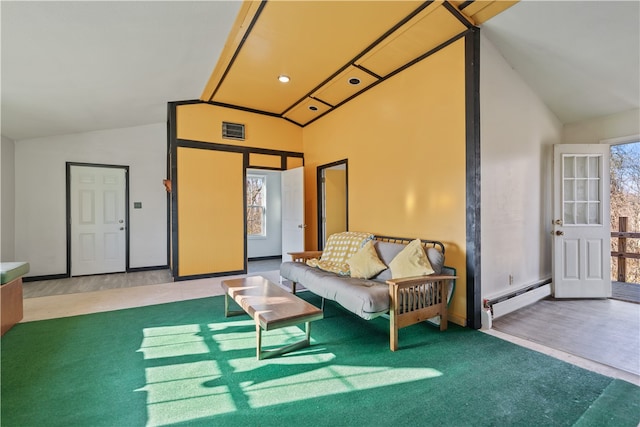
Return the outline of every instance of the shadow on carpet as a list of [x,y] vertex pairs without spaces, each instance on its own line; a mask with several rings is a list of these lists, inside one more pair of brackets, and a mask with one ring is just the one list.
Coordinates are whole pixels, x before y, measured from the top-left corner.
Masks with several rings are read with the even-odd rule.
[[[637,426],[640,421],[640,388],[624,381],[611,379],[476,331],[452,325],[443,333],[425,323],[400,330],[400,351],[389,351],[388,321],[382,318],[369,321],[362,320],[327,302],[324,319],[312,323],[312,346],[277,358],[257,362],[255,355],[255,326],[248,316],[224,318],[223,296],[202,299],[66,318],[18,324],[1,339],[1,418],[3,426],[64,426],[221,425],[300,426],[443,425],[462,426],[507,425],[594,425]],[[300,339],[304,331],[296,326],[263,333],[266,347]],[[317,305],[320,299],[310,294],[304,297]]]

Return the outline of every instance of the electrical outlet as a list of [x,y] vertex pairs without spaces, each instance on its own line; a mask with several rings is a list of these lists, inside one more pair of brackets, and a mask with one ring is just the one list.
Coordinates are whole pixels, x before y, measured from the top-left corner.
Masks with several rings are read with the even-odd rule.
[[512,274],[510,274],[509,277],[509,285],[513,285],[513,282],[514,278]]

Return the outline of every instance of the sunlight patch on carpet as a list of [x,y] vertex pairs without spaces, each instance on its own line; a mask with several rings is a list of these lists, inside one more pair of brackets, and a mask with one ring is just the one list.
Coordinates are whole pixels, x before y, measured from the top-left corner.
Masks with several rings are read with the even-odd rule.
[[148,425],[160,425],[188,421],[194,418],[212,416],[235,411],[236,408],[228,386],[223,384],[215,385],[211,382],[221,378],[222,373],[216,361],[210,360],[145,368],[145,374],[147,383],[145,387],[135,390],[137,392],[147,392]]
[[[300,365],[311,366],[315,364],[327,364],[336,358],[335,354],[329,352],[323,347],[314,347],[312,343],[312,347],[303,349],[290,354],[286,354],[277,358],[265,359],[260,362],[262,366],[267,366],[271,365],[280,366],[285,366]],[[234,373],[240,373],[249,372],[256,368],[256,357],[246,357],[244,358],[236,358],[228,361],[229,365],[233,368]]]
[[145,328],[143,331],[143,339],[138,351],[143,353],[145,359],[155,359],[196,354],[205,354],[209,352],[209,348],[204,342],[199,325],[180,325],[167,327]]
[[[221,323],[212,323],[207,325],[211,333],[210,338],[214,340],[217,346],[220,351],[236,351],[246,349],[256,349],[256,329],[255,322],[251,319],[247,320],[232,321]],[[299,341],[305,335],[304,330],[297,326],[291,326],[268,331],[262,331],[262,345],[263,349],[269,349],[269,347],[278,347]],[[311,341],[313,347],[313,339]]]
[[438,377],[443,374],[437,370],[428,368],[403,368],[332,365],[312,371],[245,386],[244,390],[252,408],[264,407],[343,393],[383,387]]
[[[257,333],[252,319],[202,325],[194,324],[147,328],[143,329],[143,338],[138,352],[143,352],[145,360],[153,361],[154,365],[145,368],[146,385],[134,391],[146,393],[148,425],[153,426],[184,422],[237,411],[238,407],[259,408],[333,395],[383,387],[443,376],[441,371],[429,368],[405,368],[340,365],[332,364],[337,356],[323,346],[311,346],[300,351],[286,354],[278,358],[259,361],[254,357],[246,357],[247,351],[255,349]],[[263,333],[263,346],[279,346],[300,339],[301,327],[293,326]],[[278,367],[300,365],[300,373],[285,375]],[[264,378],[264,370],[273,370],[273,376]],[[253,378],[263,378],[259,382]],[[189,361],[195,358],[205,359]],[[178,359],[184,363],[175,363]]]

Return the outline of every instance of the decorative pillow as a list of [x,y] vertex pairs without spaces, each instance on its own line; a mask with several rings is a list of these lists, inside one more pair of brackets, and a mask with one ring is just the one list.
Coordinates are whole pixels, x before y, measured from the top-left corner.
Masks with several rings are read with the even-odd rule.
[[444,262],[444,255],[437,249],[433,247],[429,247],[426,252],[427,257],[430,263],[430,264],[434,271],[434,273],[438,275],[442,273],[442,270]]
[[350,276],[354,278],[359,278],[368,279],[376,275],[388,267],[378,258],[376,250],[374,246],[373,241],[369,240],[366,244],[347,261],[350,268]]
[[411,242],[393,259],[389,265],[392,274],[392,278],[399,278],[417,276],[428,275],[434,273],[434,271],[427,257],[419,239],[416,239]]
[[349,275],[349,266],[347,262],[366,242],[373,239],[373,234],[362,232],[343,232],[334,234],[328,237],[321,259],[312,259],[307,261],[307,265],[318,268],[341,275]]
[[[379,258],[384,264],[388,266],[398,253],[399,254],[407,245],[400,243],[395,243],[380,241],[375,241],[374,244]],[[385,282],[392,278],[391,270],[388,268],[373,278],[373,279],[378,281]]]

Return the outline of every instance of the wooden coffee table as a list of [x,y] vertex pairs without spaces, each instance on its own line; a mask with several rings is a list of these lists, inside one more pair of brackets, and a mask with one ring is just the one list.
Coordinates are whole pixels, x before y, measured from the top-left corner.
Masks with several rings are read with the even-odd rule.
[[[225,291],[225,317],[246,313],[254,319],[256,324],[257,354],[258,360],[279,355],[298,349],[310,346],[310,322],[323,318],[323,311],[261,276],[253,276],[240,279],[222,280],[222,286]],[[262,350],[262,330],[266,331],[300,324],[304,322],[305,326],[306,338],[300,341],[274,349]],[[229,298],[233,299],[243,310],[229,310]]]

